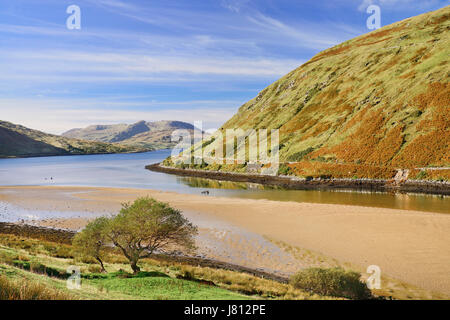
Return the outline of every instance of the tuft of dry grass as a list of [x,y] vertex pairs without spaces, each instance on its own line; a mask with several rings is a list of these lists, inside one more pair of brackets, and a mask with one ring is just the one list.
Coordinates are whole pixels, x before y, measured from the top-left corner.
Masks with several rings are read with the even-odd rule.
[[[305,300],[329,299],[322,296],[297,289],[288,284],[251,275],[247,273],[216,268],[193,265],[187,263],[167,261],[162,257],[156,257],[143,259],[140,265],[143,269],[166,273],[175,278],[179,277],[198,282],[212,283],[217,287],[249,296],[266,299]],[[93,261],[84,261],[70,258],[71,254],[62,258],[56,253],[62,250],[73,250],[69,245],[27,238],[20,238],[14,235],[6,235],[0,234],[0,244],[5,250],[0,251],[0,263],[18,267],[26,271],[30,271],[36,274],[47,276],[54,275],[44,271],[53,271],[64,270],[69,265],[74,263],[81,267],[82,273],[99,274],[99,268]],[[118,271],[123,268],[127,270],[129,266],[127,260],[115,250],[110,250],[105,258],[106,267],[109,272]],[[7,288],[22,288],[20,283],[13,283]],[[30,286],[40,288],[45,292],[45,286],[36,285]],[[12,291],[16,297],[19,291]],[[25,286],[23,290],[29,290]]]
[[318,294],[310,293],[295,288],[289,284],[282,283],[270,280],[259,278],[248,274],[219,269],[204,267],[198,267],[187,265],[180,265],[180,269],[179,273],[182,275],[188,275],[192,278],[211,282],[220,287],[247,295],[252,296],[258,296],[267,299],[294,300],[307,300],[328,299],[327,297],[316,295]]
[[72,300],[75,298],[70,295],[66,293],[47,287],[43,284],[29,281],[21,280],[10,280],[4,276],[0,275],[0,300]]

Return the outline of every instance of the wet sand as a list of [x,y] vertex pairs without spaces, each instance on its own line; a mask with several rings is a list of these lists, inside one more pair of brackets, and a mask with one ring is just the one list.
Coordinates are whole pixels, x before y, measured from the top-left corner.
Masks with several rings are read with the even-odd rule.
[[[334,265],[338,263],[348,263],[362,270],[371,264],[380,266],[382,274],[428,290],[450,294],[450,215],[390,209],[337,205],[223,198],[134,189],[91,188],[77,187],[0,187],[0,201],[27,210],[48,210],[55,213],[55,219],[46,217],[46,221],[40,220],[38,224],[77,229],[83,226],[88,219],[99,214],[111,214],[118,211],[122,202],[133,201],[136,197],[147,195],[166,202],[183,211],[185,215],[201,228],[200,237],[203,241],[202,254],[210,257],[215,255],[223,258],[221,243],[228,242],[230,247],[235,248],[236,257],[229,257],[242,264],[258,264],[265,270],[276,269],[288,274],[315,261],[320,265]],[[288,247],[301,248],[305,253],[302,259],[291,259],[293,255],[285,255],[286,251],[276,252],[277,248],[269,248],[269,244],[283,243]],[[60,219],[56,212],[77,212],[76,216]]]

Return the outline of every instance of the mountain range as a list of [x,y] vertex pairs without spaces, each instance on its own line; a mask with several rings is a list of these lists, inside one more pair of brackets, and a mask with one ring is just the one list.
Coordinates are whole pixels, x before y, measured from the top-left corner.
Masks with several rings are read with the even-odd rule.
[[43,156],[68,155],[96,154],[109,153],[124,153],[145,151],[145,149],[140,147],[125,145],[79,140],[45,133],[40,131],[27,128],[23,126],[0,120],[0,157],[20,157]]
[[162,121],[152,122],[140,121],[133,124],[99,125],[94,125],[81,129],[72,129],[60,135],[49,134],[5,121],[0,121],[0,157],[21,157],[67,155],[99,154],[108,153],[123,153],[142,152],[175,147],[176,142],[171,142],[171,135],[176,130],[187,130],[193,138],[194,131],[201,133],[193,125],[178,121]]
[[195,130],[201,132],[189,123],[178,121],[158,121],[152,122],[140,121],[133,124],[96,125],[92,125],[82,129],[73,129],[61,134],[65,137],[93,141],[109,143],[119,143],[125,145],[131,145],[145,148],[156,149],[172,148],[176,143],[171,141],[171,135],[176,130],[187,130],[193,136]]

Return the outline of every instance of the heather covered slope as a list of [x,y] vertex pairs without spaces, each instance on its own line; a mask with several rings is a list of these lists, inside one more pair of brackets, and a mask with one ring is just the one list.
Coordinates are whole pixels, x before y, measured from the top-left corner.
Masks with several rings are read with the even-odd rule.
[[[398,168],[450,167],[450,70],[449,66],[450,42],[450,5],[440,10],[408,19],[361,36],[319,53],[309,61],[260,92],[258,96],[243,105],[235,116],[222,126],[221,130],[239,128],[246,129],[271,128],[280,130],[280,153],[281,173],[308,176],[330,175],[334,177],[382,178],[391,179]],[[449,170],[431,170],[424,172],[416,169],[410,173],[410,178],[448,178]]]
[[0,157],[17,157],[40,156],[80,154],[118,153],[134,152],[143,151],[141,148],[114,144],[94,142],[68,138],[49,134],[4,121],[0,121]]
[[66,137],[102,142],[118,143],[156,149],[169,148],[173,147],[175,143],[171,142],[171,135],[176,130],[188,130],[192,135],[194,131],[194,126],[188,123],[177,121],[160,121],[152,122],[140,121],[130,125],[125,124],[105,125],[94,125],[81,129],[72,129],[62,134]]

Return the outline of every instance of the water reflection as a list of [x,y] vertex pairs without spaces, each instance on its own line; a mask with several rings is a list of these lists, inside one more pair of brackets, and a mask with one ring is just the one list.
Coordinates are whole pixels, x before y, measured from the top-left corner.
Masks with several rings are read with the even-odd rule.
[[244,190],[274,190],[272,189],[284,190],[280,187],[272,186],[266,186],[259,184],[254,183],[236,182],[224,181],[216,180],[194,177],[178,177],[177,181],[186,185],[193,188],[219,189]]
[[213,195],[220,196],[223,189],[229,190],[226,195],[239,198],[264,199],[278,201],[286,201],[337,204],[389,208],[435,212],[444,213],[450,213],[450,200],[448,196],[438,195],[410,194],[382,192],[343,190],[331,190],[327,191],[309,190],[287,190],[280,187],[272,186],[265,186],[260,184],[236,182],[222,181],[192,177],[179,177],[177,181],[193,188],[210,189]]
[[136,188],[169,191],[187,194],[199,194],[208,189],[210,196],[271,200],[354,205],[414,210],[446,213],[450,213],[450,204],[449,197],[417,194],[399,194],[361,191],[317,191],[285,190],[279,187],[270,187],[252,183],[245,183],[221,181],[190,177],[182,177],[149,171],[145,169],[146,165],[159,162],[171,155],[171,150],[161,150],[152,152],[137,154],[124,154],[50,157],[17,159],[0,159],[0,186],[25,186],[29,185],[80,186],[130,188]]

